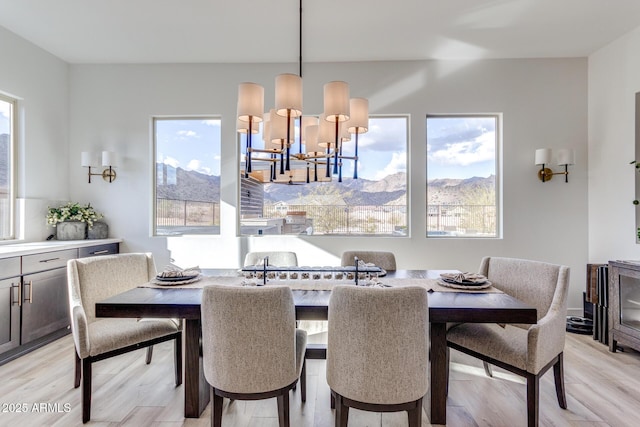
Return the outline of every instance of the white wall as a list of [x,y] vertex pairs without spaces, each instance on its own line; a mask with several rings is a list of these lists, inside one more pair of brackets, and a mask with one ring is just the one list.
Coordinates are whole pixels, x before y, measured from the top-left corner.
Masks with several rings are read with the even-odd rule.
[[1,27],[0,28],[0,57],[2,61],[0,68],[0,92],[18,99],[17,114],[19,123],[16,135],[18,141],[17,160],[17,193],[21,218],[20,227],[23,231],[21,237],[27,240],[42,240],[50,233],[45,224],[46,206],[56,200],[69,200],[68,150],[69,132],[69,68],[68,64]]
[[635,197],[634,184],[638,174],[629,162],[640,156],[635,150],[635,94],[640,91],[640,27],[590,56],[588,61],[589,79],[589,175],[588,179],[589,197],[589,261],[595,263],[621,259],[640,259],[640,247],[636,243],[636,208],[632,203]]
[[[296,64],[216,64],[144,65],[72,65],[70,73],[70,191],[74,200],[89,201],[105,214],[113,235],[125,238],[124,251],[153,251],[160,268],[172,258],[180,266],[222,267],[239,266],[245,251],[281,247],[298,252],[300,264],[327,265],[336,263],[342,250],[366,248],[395,251],[399,268],[455,268],[475,272],[483,255],[522,257],[569,265],[573,272],[569,306],[581,310],[587,250],[587,59],[545,59],[531,60],[374,62],[370,63],[304,64],[305,111],[318,112],[321,108],[322,84],[332,80],[349,81],[352,96],[369,97],[371,114],[411,114],[410,149],[410,238],[287,237],[236,238],[237,172],[237,144],[234,130],[237,86],[241,81],[255,81],[265,86],[265,105],[273,105],[273,80],[278,73],[298,71]],[[426,177],[425,116],[429,113],[482,113],[486,112],[504,114],[503,181],[504,238],[499,240],[441,240],[425,238],[425,181]],[[150,237],[152,173],[150,118],[155,115],[188,115],[216,114],[223,116],[222,179],[222,236],[169,238]],[[545,184],[538,181],[533,160],[535,148],[576,148],[577,164],[571,168],[568,185],[559,177]],[[117,179],[112,185],[104,182],[86,183],[86,173],[77,160],[83,150],[113,149],[122,156]]]

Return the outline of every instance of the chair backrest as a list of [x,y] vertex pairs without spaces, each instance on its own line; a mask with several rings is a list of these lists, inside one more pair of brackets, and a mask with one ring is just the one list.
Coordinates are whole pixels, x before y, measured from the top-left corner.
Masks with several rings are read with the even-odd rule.
[[537,308],[537,316],[539,321],[554,305],[557,309],[566,311],[567,297],[569,282],[569,267],[536,261],[512,258],[494,257],[484,257],[481,263],[479,273],[484,275],[492,282],[493,286],[518,299]]
[[363,261],[366,263],[372,263],[379,267],[380,267],[387,271],[396,271],[396,261],[395,256],[392,252],[378,251],[346,251],[342,253],[341,260],[341,266],[350,266],[354,265],[354,257],[358,256],[358,259]]
[[69,260],[67,266],[70,307],[81,305],[84,309],[88,323],[95,321],[95,302],[102,300],[150,281],[156,274],[156,267],[151,253],[129,253],[123,254],[98,256]]
[[268,261],[269,265],[277,266],[281,267],[296,266],[298,265],[296,253],[295,252],[279,251],[267,251],[263,252],[250,252],[246,254],[243,266],[257,265],[261,265],[265,257],[269,257]]
[[326,373],[328,383],[332,390],[345,397],[361,402],[379,404],[394,404],[414,401],[424,396],[428,389],[428,362],[429,334],[427,291],[421,287],[372,288],[341,285],[333,288],[329,303],[328,322],[327,366]]
[[263,287],[241,287],[212,285],[204,287],[201,307],[204,372],[207,380],[214,388],[233,393],[255,393],[275,390],[288,386],[296,380],[295,308],[291,289],[283,286]]

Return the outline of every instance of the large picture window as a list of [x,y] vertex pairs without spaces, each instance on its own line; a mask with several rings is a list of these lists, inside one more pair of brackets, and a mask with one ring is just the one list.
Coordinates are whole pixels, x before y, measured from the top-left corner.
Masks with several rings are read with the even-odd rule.
[[0,240],[14,239],[14,165],[13,158],[14,148],[15,110],[16,100],[0,94]]
[[498,115],[453,115],[451,116],[427,116],[427,233],[427,237],[499,237],[499,201],[497,176],[498,164],[499,131],[500,125]]
[[[358,179],[353,179],[354,161],[347,158],[354,155],[355,141],[343,141],[342,153],[345,157],[343,161],[342,182],[338,182],[338,175],[332,175],[329,182],[306,182],[295,179],[298,172],[303,176],[306,172],[306,167],[303,163],[298,171],[292,168],[292,179],[280,179],[279,174],[271,183],[244,176],[244,171],[240,171],[240,234],[245,235],[281,234],[334,236],[338,235],[407,236],[407,174],[408,116],[372,116],[369,120],[369,131],[358,136]],[[262,133],[252,136],[253,148],[263,148]],[[263,167],[270,168],[269,162],[254,162],[253,169]],[[318,175],[324,180],[324,165],[320,164]],[[244,139],[247,135],[242,135],[241,147],[245,146]],[[296,144],[291,150],[298,153],[299,149]],[[241,148],[241,156],[245,159],[245,151]],[[313,165],[309,174],[314,177]],[[299,129],[293,130],[297,136]]]
[[155,158],[155,166],[154,235],[171,236],[190,234],[220,234],[220,159],[221,119],[213,117],[206,118],[157,118],[153,119]]

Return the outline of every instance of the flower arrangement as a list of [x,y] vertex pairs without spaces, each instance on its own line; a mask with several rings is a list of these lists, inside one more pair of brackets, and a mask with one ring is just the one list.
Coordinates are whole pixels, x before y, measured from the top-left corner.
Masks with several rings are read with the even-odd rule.
[[55,227],[58,223],[66,221],[75,221],[86,222],[90,229],[95,221],[103,217],[103,215],[95,211],[95,209],[88,204],[86,206],[82,206],[77,203],[72,203],[70,202],[63,206],[55,207],[49,207],[46,219],[48,224]]

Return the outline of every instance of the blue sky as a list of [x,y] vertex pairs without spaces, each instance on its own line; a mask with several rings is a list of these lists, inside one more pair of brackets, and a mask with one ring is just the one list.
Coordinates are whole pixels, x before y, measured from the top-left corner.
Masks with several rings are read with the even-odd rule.
[[427,122],[427,180],[439,178],[453,178],[462,179],[476,176],[481,177],[487,177],[495,173],[496,165],[495,159],[496,147],[496,117],[457,117],[428,117]]
[[220,126],[222,122],[218,119],[209,120],[201,119],[186,119],[182,120],[168,119],[157,119],[156,124],[156,162],[165,163],[174,167],[180,167],[187,170],[194,170],[209,175],[220,175],[220,155],[221,133]]
[[[495,134],[496,117],[454,117],[430,117],[427,121],[427,180],[438,178],[467,178],[475,176],[487,177],[495,173]],[[156,123],[157,135],[157,161],[188,170],[192,170],[211,175],[220,175],[220,167],[221,121],[200,119],[168,120],[158,119]],[[359,154],[358,173],[361,178],[377,180],[398,172],[406,172],[408,128],[406,117],[371,117],[369,124],[369,132],[359,135]],[[354,135],[351,140],[344,145],[343,154],[349,156],[354,154]],[[353,161],[346,160],[343,171],[345,178],[353,175]],[[263,146],[261,134],[253,135],[253,146],[259,148]],[[244,135],[241,144],[241,152],[244,152]],[[297,142],[292,151],[298,153]],[[0,133],[3,121],[0,116]]]

